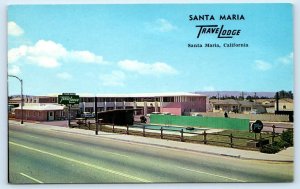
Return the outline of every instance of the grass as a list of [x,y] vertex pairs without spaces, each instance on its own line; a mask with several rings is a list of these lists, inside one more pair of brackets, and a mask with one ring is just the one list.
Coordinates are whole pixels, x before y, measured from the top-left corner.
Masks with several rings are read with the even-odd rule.
[[[230,143],[231,141],[230,136],[232,133],[232,139],[233,147],[238,148],[244,148],[246,149],[259,150],[255,148],[248,147],[247,144],[250,140],[255,140],[255,133],[254,133],[247,131],[227,130],[223,130],[223,131],[215,133],[207,134],[206,141],[207,139],[207,144],[213,144],[213,145],[229,147],[231,146]],[[195,136],[185,137],[187,141],[203,141],[205,136],[201,135],[197,135],[199,136]],[[270,140],[271,143],[271,138],[272,134],[264,132],[260,134],[256,134],[256,138],[258,141],[261,137],[263,139],[265,138]],[[279,140],[278,137],[273,138],[275,141]]]
[[[235,148],[255,150],[259,150],[259,148],[248,147],[247,144],[250,140],[255,140],[255,133],[249,132],[249,131],[227,130],[223,130],[223,131],[215,133],[208,133],[206,137],[207,142],[206,144],[210,145],[214,145],[226,147],[231,147],[230,143],[231,141],[230,136],[232,133],[232,140],[234,149]],[[204,138],[203,133],[202,135],[188,136],[184,136],[184,141],[186,142],[203,144],[204,142]],[[164,134],[162,138],[170,140],[180,141],[180,136],[178,135]],[[268,138],[271,144],[271,138],[272,134],[264,132],[260,134],[256,134],[257,140],[261,138]],[[110,125],[102,125],[101,127],[101,131],[106,132],[113,132],[112,130],[112,126]],[[146,130],[146,137],[159,138],[161,137],[159,133],[147,132]],[[127,134],[126,129],[124,125],[124,129],[116,128],[114,129],[114,133],[125,134]],[[132,135],[143,136],[143,132],[141,131],[136,131],[130,130],[130,126],[129,129],[129,134]],[[90,124],[90,130],[95,130],[95,124]],[[89,129],[87,126],[82,126],[79,128],[84,129]],[[275,137],[275,141],[279,141],[279,137]]]

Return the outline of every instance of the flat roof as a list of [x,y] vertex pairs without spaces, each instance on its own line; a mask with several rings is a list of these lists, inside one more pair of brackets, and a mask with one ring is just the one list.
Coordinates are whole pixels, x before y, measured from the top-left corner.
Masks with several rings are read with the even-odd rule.
[[[141,97],[163,97],[182,96],[186,96],[193,97],[191,96],[197,97],[201,97],[206,96],[204,97],[208,96],[203,94],[198,94],[186,92],[164,92],[160,93],[136,93],[118,94],[94,94],[80,93],[76,93],[76,95],[78,95],[81,97],[93,97],[98,96],[96,97],[114,98],[124,98]],[[55,96],[62,95],[58,93],[56,94],[49,94],[49,97],[53,97]]]
[[[37,110],[41,111],[50,110],[63,110],[64,108],[64,106],[52,104],[38,104],[36,105],[28,105],[23,106],[23,110]],[[14,108],[17,109],[21,109],[21,107],[16,107],[18,108]]]

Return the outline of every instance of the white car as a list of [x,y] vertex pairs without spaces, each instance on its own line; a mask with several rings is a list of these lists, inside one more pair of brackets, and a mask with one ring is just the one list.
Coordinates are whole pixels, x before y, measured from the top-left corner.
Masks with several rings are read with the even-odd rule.
[[83,114],[81,114],[81,117],[86,118],[93,118],[94,116],[92,113],[88,112],[83,112]]

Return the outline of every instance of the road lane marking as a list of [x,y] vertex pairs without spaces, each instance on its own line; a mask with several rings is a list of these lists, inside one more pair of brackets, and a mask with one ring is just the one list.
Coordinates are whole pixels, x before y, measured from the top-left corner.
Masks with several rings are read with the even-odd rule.
[[130,156],[124,155],[117,153],[106,151],[101,151],[103,150],[99,151],[102,152],[114,155],[123,157],[130,158]]
[[[129,158],[131,157],[129,156],[118,153],[108,151],[102,150],[99,152],[107,153],[112,155],[124,157]],[[75,145],[70,143],[65,142],[55,141],[55,143],[66,145],[73,146]],[[29,135],[27,136],[24,137],[36,138],[37,139],[41,139],[41,137],[34,136]],[[14,132],[13,132],[11,133],[16,133]]]
[[38,183],[43,184],[43,182],[30,176],[23,173],[20,173],[21,175],[34,181]]
[[178,167],[178,166],[176,167],[184,170],[198,173],[203,174],[204,174],[208,175],[222,178],[234,181],[241,182],[246,182],[248,181],[232,178],[228,177],[219,175],[206,172],[195,170],[182,167]]
[[89,167],[106,172],[117,175],[121,176],[135,180],[142,182],[153,182],[142,178],[137,177],[124,173],[99,166],[88,163],[70,158],[66,157],[56,154],[48,152],[34,148],[16,143],[14,142],[9,141],[9,144],[27,149],[33,151],[48,155],[61,159],[72,162]]
[[39,137],[29,135],[27,137],[39,139],[42,139]]

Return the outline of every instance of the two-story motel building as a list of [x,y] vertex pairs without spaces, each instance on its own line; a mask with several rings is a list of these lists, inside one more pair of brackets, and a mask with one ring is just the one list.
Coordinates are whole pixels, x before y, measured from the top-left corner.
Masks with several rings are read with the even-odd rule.
[[[197,94],[191,93],[186,93],[183,92],[179,93],[149,93],[127,94],[97,94],[97,112],[118,109],[139,109],[137,112],[138,115],[145,115],[154,112],[158,112],[162,113],[167,112],[171,114],[178,115],[182,115],[186,112],[205,112],[207,107],[207,99],[206,95]],[[79,94],[80,98],[80,102],[77,107],[77,111],[82,112],[95,112],[95,96],[83,95]],[[41,96],[25,97],[25,107],[27,103],[49,104],[47,103],[57,104],[58,94],[54,95],[46,96]]]

